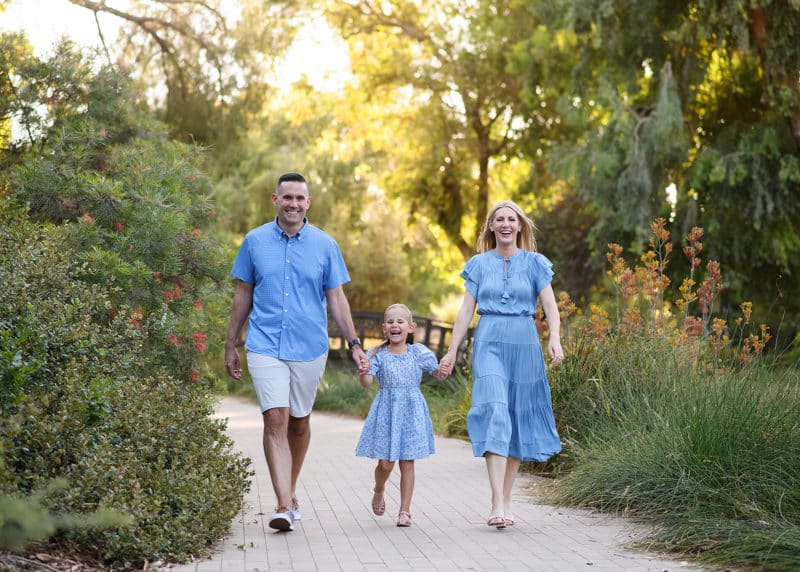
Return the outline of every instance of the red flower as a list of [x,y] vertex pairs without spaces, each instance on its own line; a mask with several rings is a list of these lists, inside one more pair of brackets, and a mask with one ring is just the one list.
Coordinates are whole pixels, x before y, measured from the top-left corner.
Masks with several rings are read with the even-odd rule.
[[178,340],[177,336],[173,334],[168,337],[167,340],[169,344],[174,346],[177,345],[178,341]]
[[189,376],[191,381],[196,382],[200,381],[201,377],[201,376],[200,372],[195,369],[191,369],[189,372]]

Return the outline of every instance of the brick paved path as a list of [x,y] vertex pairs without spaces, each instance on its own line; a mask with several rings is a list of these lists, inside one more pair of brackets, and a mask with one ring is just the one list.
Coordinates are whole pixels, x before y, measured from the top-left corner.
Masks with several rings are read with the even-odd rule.
[[488,482],[483,461],[472,456],[469,444],[460,440],[436,437],[436,455],[416,463],[416,485],[411,510],[414,526],[400,529],[395,524],[399,503],[399,473],[397,466],[387,485],[386,512],[381,518],[373,515],[370,507],[374,461],[353,455],[361,427],[360,420],[314,411],[311,443],[297,491],[303,517],[292,533],[276,532],[266,526],[275,502],[261,446],[262,423],[256,403],[239,398],[223,398],[218,408],[218,415],[229,419],[228,432],[242,452],[252,459],[256,476],[227,537],[221,542],[212,558],[170,568],[174,572],[248,572],[274,570],[311,571],[366,571],[389,570],[442,571],[595,571],[653,571],[702,570],[698,566],[624,548],[643,531],[629,522],[612,517],[537,503],[536,488],[546,485],[543,479],[523,476],[518,481],[515,491],[515,526],[499,531],[485,524],[490,506]]

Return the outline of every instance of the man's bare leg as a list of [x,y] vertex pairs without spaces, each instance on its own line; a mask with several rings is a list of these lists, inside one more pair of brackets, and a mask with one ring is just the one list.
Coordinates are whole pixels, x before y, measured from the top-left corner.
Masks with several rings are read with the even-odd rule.
[[273,487],[277,501],[277,507],[287,507],[291,506],[292,480],[292,455],[288,437],[289,409],[285,407],[271,408],[263,413],[264,424],[263,445]]
[[289,417],[288,422],[288,446],[290,451],[292,463],[291,466],[291,474],[290,503],[292,498],[296,498],[296,489],[298,480],[310,442],[310,415],[303,417]]

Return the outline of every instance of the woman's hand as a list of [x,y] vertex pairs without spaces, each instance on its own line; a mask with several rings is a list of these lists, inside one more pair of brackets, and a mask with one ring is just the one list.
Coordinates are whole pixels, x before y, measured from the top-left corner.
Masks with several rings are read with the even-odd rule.
[[434,373],[435,377],[441,381],[445,379],[452,373],[455,361],[455,355],[450,352],[448,352],[440,361],[437,369]]
[[557,338],[551,338],[548,343],[548,353],[551,360],[551,364],[554,366],[561,364],[564,358],[564,352],[560,343],[560,339],[556,337]]

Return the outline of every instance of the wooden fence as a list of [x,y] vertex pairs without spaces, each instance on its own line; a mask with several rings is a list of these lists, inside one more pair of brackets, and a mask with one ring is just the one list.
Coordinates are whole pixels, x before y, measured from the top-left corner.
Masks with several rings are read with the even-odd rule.
[[[429,347],[439,359],[446,353],[450,342],[452,331],[452,324],[429,317],[414,316],[414,321],[416,325],[414,336],[415,342],[421,343]],[[353,321],[359,338],[363,341],[365,351],[383,342],[384,338],[381,327],[383,319],[383,314],[374,312],[352,312]],[[329,357],[335,359],[349,356],[346,341],[339,331],[334,321],[330,318],[329,323],[330,352]],[[474,329],[470,328],[459,350],[459,362],[468,355]]]

